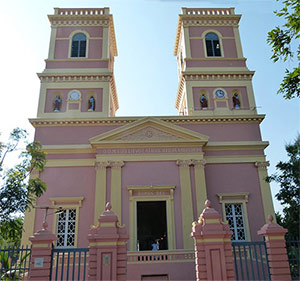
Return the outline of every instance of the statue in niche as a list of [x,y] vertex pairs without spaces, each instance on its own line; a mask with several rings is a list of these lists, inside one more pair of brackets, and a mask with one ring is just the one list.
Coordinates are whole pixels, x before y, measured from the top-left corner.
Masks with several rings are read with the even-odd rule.
[[57,95],[54,100],[53,104],[54,110],[54,112],[59,112],[61,107],[62,101],[61,97],[58,95]]
[[95,111],[95,99],[92,95],[89,99],[88,104],[88,111]]
[[233,108],[235,109],[239,109],[240,107],[240,102],[239,97],[237,93],[235,93],[232,98],[233,104]]
[[208,106],[208,100],[206,96],[204,95],[206,94],[202,94],[201,98],[200,99],[201,108],[204,109],[205,107],[205,110]]

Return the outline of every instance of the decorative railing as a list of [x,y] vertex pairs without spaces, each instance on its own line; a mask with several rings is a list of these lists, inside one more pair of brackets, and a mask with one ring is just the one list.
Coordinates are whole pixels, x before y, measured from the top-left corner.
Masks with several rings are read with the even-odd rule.
[[88,248],[76,248],[72,249],[68,248],[53,248],[52,251],[51,263],[50,280],[62,280],[66,281],[71,280],[83,281],[87,279],[87,258],[89,250]]
[[173,250],[169,251],[148,251],[128,252],[127,254],[128,260],[128,264],[143,263],[150,263],[169,262],[171,263],[176,261],[177,262],[195,262],[195,252],[193,251],[179,250]]
[[190,15],[230,15],[234,14],[234,13],[233,9],[213,9],[195,8],[184,8],[183,10],[183,14]]
[[26,246],[26,247],[22,246],[21,248],[10,247],[6,247],[0,248],[0,280],[28,280],[28,275],[30,267],[31,255],[31,248]]
[[79,9],[73,8],[66,9],[56,8],[55,11],[55,15],[65,15],[63,16],[76,15],[78,16],[83,15],[100,15],[109,14],[109,8],[101,8],[91,9],[87,8]]
[[264,241],[252,242],[245,242],[242,241],[238,242],[232,242],[234,261],[236,280],[271,280],[268,262],[267,249]]
[[300,243],[299,238],[292,238],[288,236],[286,238],[286,246],[288,258],[289,263],[290,267],[291,276],[293,280],[299,280],[300,278]]

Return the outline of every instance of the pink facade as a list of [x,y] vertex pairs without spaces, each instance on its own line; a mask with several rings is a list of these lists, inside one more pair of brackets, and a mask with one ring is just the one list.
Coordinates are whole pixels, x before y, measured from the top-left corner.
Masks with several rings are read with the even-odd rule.
[[[176,38],[188,36],[190,41],[190,52],[192,60],[186,59],[185,71],[179,73],[180,85],[176,101],[176,108],[181,116],[155,117],[113,117],[119,106],[112,72],[114,59],[117,54],[112,18],[106,7],[99,12],[92,8],[76,16],[78,21],[74,19],[74,9],[57,9],[50,21],[55,30],[50,43],[50,56],[46,62],[46,71],[40,75],[42,84],[37,118],[29,120],[36,129],[35,140],[39,141],[47,153],[47,164],[40,177],[47,185],[47,190],[37,201],[37,206],[62,206],[62,213],[48,217],[49,229],[58,236],[56,247],[90,247],[90,276],[98,277],[101,259],[114,259],[122,270],[120,280],[124,280],[125,260],[117,258],[119,249],[121,257],[127,251],[128,263],[127,280],[153,280],[160,277],[169,280],[191,280],[195,279],[194,243],[190,235],[193,221],[197,221],[204,207],[204,202],[208,197],[223,220],[230,222],[226,227],[226,252],[230,243],[229,226],[237,241],[254,241],[258,239],[257,230],[265,223],[266,215],[274,212],[270,195],[264,181],[266,163],[264,149],[268,144],[261,139],[260,124],[264,116],[256,114],[253,93],[249,83],[253,74],[247,69],[244,58],[238,57],[241,52],[238,35],[234,30],[239,20],[238,14],[232,20],[228,14],[221,16],[214,12],[216,24],[211,25],[206,22],[206,8],[197,14],[198,24],[188,26],[189,34],[184,34],[179,27]],[[38,209],[31,218],[33,231],[38,230],[43,221],[43,211]],[[184,46],[177,38],[175,52],[179,60]],[[203,92],[208,96],[208,107],[201,109],[200,98]],[[110,279],[118,273],[103,266],[103,274]],[[82,45],[74,36],[82,31],[87,35]],[[183,9],[180,19],[180,25],[188,17],[196,18]],[[240,103],[238,108],[234,108],[232,97],[237,93]],[[54,98],[59,94],[62,100],[60,106],[55,110]],[[108,209],[102,214],[106,201],[112,202],[112,213]],[[210,47],[204,37],[209,32],[213,33]],[[70,57],[70,48],[76,49],[75,57]],[[218,256],[224,249],[220,246],[214,253]],[[236,75],[236,67],[240,68],[243,76]],[[92,95],[95,99],[92,107],[89,99]],[[61,20],[70,19],[66,26]],[[98,224],[90,231],[91,225]],[[108,233],[116,235],[108,238]],[[204,68],[208,66],[211,73]],[[113,247],[107,246],[108,241]]]

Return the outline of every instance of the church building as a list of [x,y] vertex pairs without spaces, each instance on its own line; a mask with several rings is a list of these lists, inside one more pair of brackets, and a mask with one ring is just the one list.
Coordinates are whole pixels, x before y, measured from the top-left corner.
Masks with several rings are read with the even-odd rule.
[[[116,117],[119,106],[114,70],[114,58],[118,55],[113,17],[108,8],[67,9],[55,8],[54,14],[48,16],[51,26],[49,52],[44,71],[38,74],[41,83],[37,117],[29,121],[35,129],[35,141],[39,141],[47,155],[47,163],[44,171],[38,175],[47,185],[47,190],[37,201],[37,206],[62,207],[62,211],[47,217],[48,229],[58,236],[55,247],[81,248],[88,246],[87,234],[92,225],[96,225],[100,214],[104,211],[106,202],[111,202],[113,212],[118,216],[120,224],[127,226],[129,236],[128,255],[139,252],[157,250],[162,251],[192,253],[194,245],[190,236],[192,225],[205,207],[204,202],[209,199],[213,207],[222,214],[223,220],[228,222],[233,234],[232,241],[254,241],[260,239],[256,233],[267,220],[267,216],[274,213],[269,184],[265,182],[268,164],[264,151],[269,143],[261,139],[260,124],[265,116],[257,113],[252,83],[254,72],[248,69],[243,54],[238,27],[241,15],[235,14],[234,8],[182,8],[178,19],[174,55],[177,61],[179,85],[174,97],[178,116],[151,117]],[[26,244],[30,236],[41,227],[45,210],[34,209],[26,213],[22,243]],[[188,263],[183,260],[181,269]]]

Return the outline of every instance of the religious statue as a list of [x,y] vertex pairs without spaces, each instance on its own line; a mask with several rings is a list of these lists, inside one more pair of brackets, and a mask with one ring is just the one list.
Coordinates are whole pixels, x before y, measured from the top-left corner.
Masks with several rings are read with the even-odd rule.
[[54,112],[59,112],[61,107],[62,100],[60,96],[58,95],[57,95],[54,100],[53,104],[54,108]]
[[88,104],[88,111],[95,111],[95,100],[93,96],[92,95],[89,99]]
[[240,107],[240,102],[239,97],[237,93],[235,93],[232,98],[233,104],[233,108],[235,109],[239,109]]
[[201,108],[204,109],[202,108],[207,108],[208,106],[208,100],[206,96],[204,95],[206,94],[202,94],[201,98],[200,99]]

